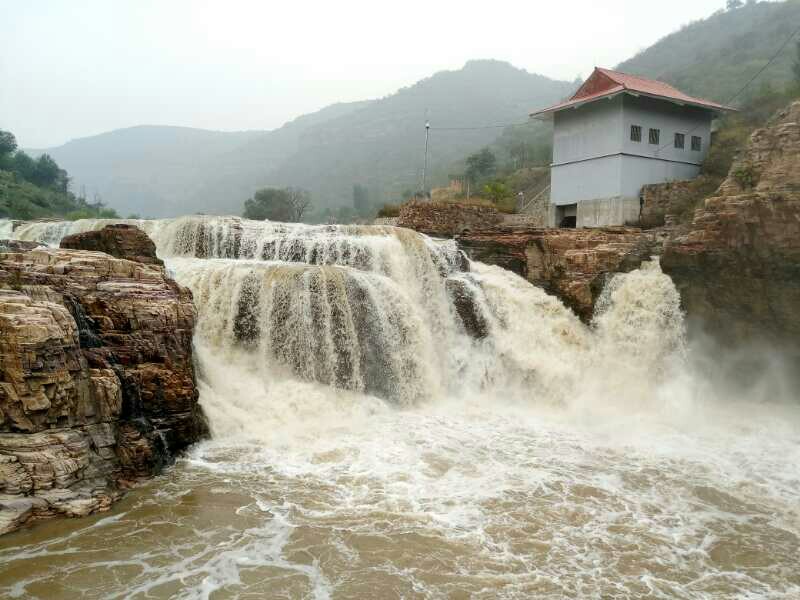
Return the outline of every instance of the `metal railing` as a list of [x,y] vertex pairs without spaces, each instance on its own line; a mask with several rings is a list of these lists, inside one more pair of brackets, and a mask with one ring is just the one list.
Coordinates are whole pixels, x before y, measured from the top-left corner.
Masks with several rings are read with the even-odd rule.
[[538,200],[547,192],[549,192],[551,186],[547,185],[535,196],[533,198],[522,204],[518,208],[518,213],[524,213]]

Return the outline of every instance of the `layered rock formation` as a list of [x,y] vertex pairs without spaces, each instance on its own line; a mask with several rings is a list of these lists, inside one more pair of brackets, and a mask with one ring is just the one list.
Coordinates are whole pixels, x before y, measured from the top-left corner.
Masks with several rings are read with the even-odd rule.
[[456,237],[458,244],[472,259],[506,268],[524,277],[534,284],[557,296],[584,320],[589,321],[592,317],[595,303],[609,275],[635,269],[654,252],[655,240],[653,236],[634,228],[570,229],[542,229],[523,227],[506,226],[482,229]]
[[190,292],[166,277],[163,267],[81,250],[41,248],[0,253],[0,533],[12,530],[31,517],[84,515],[109,506],[128,482],[157,473],[174,454],[206,434],[205,422],[198,403],[190,348],[195,316]]
[[800,102],[795,102],[772,119],[766,127],[753,133],[747,146],[734,163],[727,178],[714,196],[705,201],[703,208],[697,210],[689,231],[666,244],[662,266],[675,282],[689,317],[701,322],[708,331],[724,342],[760,341],[798,346],[800,339]]
[[495,208],[484,206],[462,203],[417,201],[403,204],[396,225],[414,230],[435,237],[453,237],[468,231],[487,228],[498,224],[503,220],[501,214]]
[[641,192],[643,203],[639,223],[644,228],[651,228],[667,226],[673,226],[678,222],[685,222],[689,220],[694,210],[701,202],[718,188],[720,182],[719,178],[706,175],[700,175],[694,179],[681,181],[671,181],[662,183],[643,185]]
[[155,244],[143,231],[134,226],[125,224],[115,224],[107,226],[100,230],[86,232],[67,236],[61,240],[60,247],[70,249],[79,249],[103,252],[112,256],[149,264],[163,265],[163,261],[157,257]]

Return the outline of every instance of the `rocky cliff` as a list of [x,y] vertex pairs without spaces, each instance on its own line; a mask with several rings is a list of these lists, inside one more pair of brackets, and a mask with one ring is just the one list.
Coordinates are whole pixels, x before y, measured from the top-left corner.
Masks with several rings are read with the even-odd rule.
[[[0,533],[13,530],[32,517],[84,515],[108,507],[131,481],[157,473],[177,452],[206,434],[205,420],[198,405],[191,350],[195,313],[190,292],[169,279],[161,265],[129,260],[94,251],[24,247],[0,253]],[[97,232],[89,246],[120,233]],[[143,234],[138,231],[127,240],[132,243]]]
[[617,272],[625,272],[635,269],[654,252],[655,237],[636,228],[568,229],[543,229],[520,226],[498,226],[469,232],[456,238],[459,245],[472,259],[506,268],[524,277],[534,284],[557,296],[586,322],[593,316],[594,306],[608,277]]
[[696,212],[688,232],[666,243],[661,266],[672,278],[679,290],[688,316],[723,342],[761,341],[797,347],[800,340],[800,102],[795,102],[772,119],[766,127],[753,133],[747,146],[736,159],[727,178],[714,196],[706,200],[703,207]]

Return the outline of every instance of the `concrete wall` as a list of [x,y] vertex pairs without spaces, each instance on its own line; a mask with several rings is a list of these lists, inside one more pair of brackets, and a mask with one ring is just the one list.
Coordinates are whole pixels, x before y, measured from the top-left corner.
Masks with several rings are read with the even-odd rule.
[[554,130],[553,161],[554,165],[619,153],[623,150],[622,141],[623,110],[622,95],[610,100],[603,99],[580,107],[559,112],[554,115]]
[[617,197],[621,195],[622,177],[622,156],[618,154],[601,158],[552,166],[551,175],[551,203],[557,205],[570,204],[590,199],[606,197]]
[[[706,156],[710,142],[711,115],[709,111],[687,106],[679,106],[668,102],[642,97],[636,97],[625,95],[622,106],[623,140],[622,152],[630,154],[699,165]],[[630,141],[630,130],[632,124],[642,126],[642,142]],[[685,133],[685,149],[674,149],[674,133]],[[649,143],[649,128],[660,129],[660,142],[656,145]],[[702,150],[699,152],[691,150],[691,136],[699,136],[702,140]]]
[[597,227],[633,224],[638,222],[640,207],[638,198],[631,198],[617,197],[582,201],[577,204],[577,212],[576,227]]
[[623,155],[621,159],[621,181],[619,191],[619,196],[638,198],[643,184],[662,183],[671,181],[691,179],[699,175],[700,165],[664,161],[635,156]]
[[576,215],[576,227],[581,228],[616,226],[638,223],[640,210],[640,204],[638,198],[627,198],[616,197],[603,199],[585,200],[574,204],[567,204],[559,206],[550,205],[546,221],[546,227],[559,227],[562,217]]

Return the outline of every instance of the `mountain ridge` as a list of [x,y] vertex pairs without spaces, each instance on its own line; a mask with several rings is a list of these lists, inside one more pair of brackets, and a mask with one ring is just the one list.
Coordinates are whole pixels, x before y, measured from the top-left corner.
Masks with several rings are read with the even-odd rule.
[[[441,71],[379,99],[329,105],[317,112],[302,115],[271,131],[223,132],[176,126],[134,126],[74,140],[55,148],[43,149],[69,171],[76,187],[86,187],[91,195],[96,191],[110,206],[125,214],[134,213],[147,216],[171,216],[189,212],[238,213],[245,199],[259,187],[293,185],[310,189],[318,206],[335,206],[349,203],[353,184],[368,185],[376,200],[388,200],[408,186],[415,187],[421,167],[426,112],[429,118],[460,119],[459,123],[472,123],[484,119],[500,122],[526,116],[531,109],[562,97],[573,85],[526,72],[500,60],[470,60],[461,69]],[[431,167],[444,170],[454,159],[491,141],[496,132],[468,131],[459,133],[442,133],[431,147]],[[140,143],[149,133],[150,143]]]
[[[74,177],[74,184],[98,192],[109,205],[121,212],[157,217],[196,212],[239,214],[244,201],[259,187],[293,185],[311,190],[315,205],[321,209],[349,204],[354,184],[368,187],[373,203],[395,202],[406,189],[417,190],[421,182],[426,120],[431,122],[428,162],[428,184],[443,184],[450,172],[459,172],[467,155],[488,144],[500,152],[523,143],[538,149],[536,161],[545,161],[549,135],[545,124],[503,130],[479,127],[525,121],[532,110],[561,100],[573,91],[576,83],[551,79],[494,59],[469,60],[459,69],[440,71],[382,98],[351,103],[338,103],[295,119],[272,131],[226,132],[174,128],[155,132],[170,139],[153,139],[127,154],[123,149],[106,147],[109,140],[119,141],[118,130],[46,150]],[[617,70],[664,80],[687,93],[724,102],[764,65],[800,20],[800,0],[782,2],[760,2],[717,13],[681,28],[616,66]],[[785,85],[792,77],[792,57],[786,51],[746,93],[771,85]]]

